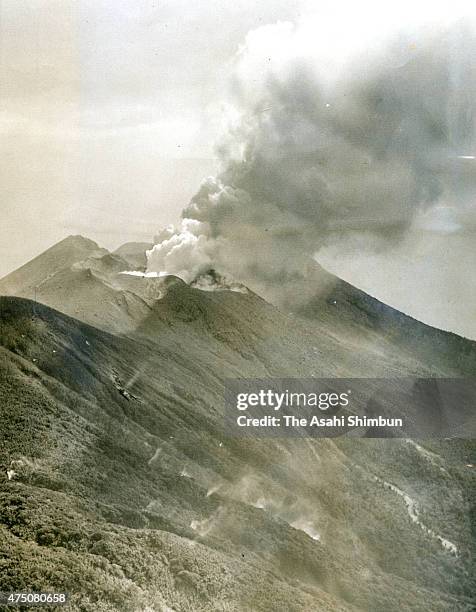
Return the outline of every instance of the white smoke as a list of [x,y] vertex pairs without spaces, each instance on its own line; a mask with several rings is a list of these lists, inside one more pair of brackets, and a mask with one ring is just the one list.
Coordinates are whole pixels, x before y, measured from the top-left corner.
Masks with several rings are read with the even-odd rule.
[[192,219],[185,218],[180,229],[176,230],[173,226],[169,226],[156,237],[157,243],[151,250],[147,251],[148,263],[148,270],[157,272],[161,274],[172,274],[181,278],[186,282],[190,282],[200,274],[207,271],[212,267],[215,245],[210,236],[208,224]]
[[[165,228],[148,254],[148,272],[178,275],[188,283],[212,269],[221,275],[229,275],[268,297],[284,300],[301,292],[318,249],[356,237],[377,252],[402,239],[413,223],[433,207],[462,209],[458,223],[445,217],[443,225],[451,231],[460,231],[462,217],[475,225],[471,199],[476,183],[474,168],[468,169],[475,147],[476,71],[472,60],[476,52],[475,29],[466,21],[437,26],[425,24],[397,31],[389,24],[396,17],[369,20],[356,14],[342,15],[265,26],[249,33],[236,58],[235,71],[231,78],[232,102],[229,127],[218,149],[224,167],[218,177],[206,179],[184,212],[181,228]],[[427,224],[440,228],[442,221]]]

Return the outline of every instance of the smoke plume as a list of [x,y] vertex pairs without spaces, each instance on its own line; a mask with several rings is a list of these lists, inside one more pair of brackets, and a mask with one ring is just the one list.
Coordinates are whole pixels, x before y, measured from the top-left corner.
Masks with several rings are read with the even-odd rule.
[[190,282],[210,269],[237,280],[273,300],[288,302],[303,293],[313,269],[315,255],[321,248],[340,243],[361,244],[377,253],[399,242],[415,224],[427,223],[427,231],[456,232],[476,223],[471,200],[475,185],[475,149],[476,49],[475,29],[465,20],[444,28],[424,27],[391,34],[382,27],[379,36],[358,25],[344,31],[341,23],[309,20],[302,24],[280,23],[251,32],[237,55],[231,82],[232,101],[228,129],[218,149],[223,168],[217,177],[206,179],[183,213],[182,227],[165,229],[148,255],[148,271],[175,274]]

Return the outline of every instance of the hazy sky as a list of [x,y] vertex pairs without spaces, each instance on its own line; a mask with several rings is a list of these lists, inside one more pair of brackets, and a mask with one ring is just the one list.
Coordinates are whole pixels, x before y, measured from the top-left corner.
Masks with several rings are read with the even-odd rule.
[[1,173],[0,276],[68,234],[82,233],[111,248],[129,239],[149,240],[161,224],[174,223],[203,178],[215,170],[213,144],[221,125],[220,105],[227,82],[229,62],[248,31],[264,23],[296,17],[299,3],[288,0],[207,0],[201,3],[187,0],[0,0],[0,69]]

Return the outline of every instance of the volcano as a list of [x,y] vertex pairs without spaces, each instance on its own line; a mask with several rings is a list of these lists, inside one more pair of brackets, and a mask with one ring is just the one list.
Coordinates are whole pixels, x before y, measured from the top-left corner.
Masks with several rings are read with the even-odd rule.
[[122,274],[141,260],[132,246],[110,253],[86,238],[71,236],[0,281],[0,411],[1,435],[0,563],[2,591],[67,591],[71,609],[89,611],[340,611],[468,611],[474,608],[474,504],[475,500],[474,441],[459,439],[430,440],[341,438],[329,439],[262,439],[226,437],[221,426],[224,381],[228,378],[331,377],[473,377],[476,369],[476,342],[424,325],[321,270],[325,288],[316,286],[315,298],[292,314],[280,310],[251,291],[205,291],[173,277],[149,278]]

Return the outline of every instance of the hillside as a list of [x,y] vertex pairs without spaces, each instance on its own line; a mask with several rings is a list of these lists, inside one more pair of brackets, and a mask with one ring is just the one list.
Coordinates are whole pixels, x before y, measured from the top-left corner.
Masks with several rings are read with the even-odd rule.
[[444,331],[425,324],[383,303],[359,289],[319,268],[318,275],[324,290],[318,288],[314,296],[296,311],[298,315],[308,321],[317,323],[321,330],[327,330],[329,334],[337,336],[345,342],[360,344],[363,340],[371,345],[377,353],[380,348],[384,354],[390,346],[393,352],[403,351],[425,364],[431,364],[432,371],[439,376],[460,375],[473,377],[476,371],[476,343],[453,333]]
[[59,271],[72,266],[78,262],[94,255],[100,256],[108,252],[100,248],[94,241],[80,236],[69,236],[27,263],[0,280],[0,292],[6,295],[11,294],[33,298],[35,289],[55,275]]
[[[295,376],[465,375],[472,366],[474,344],[411,322],[422,331],[423,350],[404,340],[404,332],[386,334],[367,320],[356,324],[341,318],[340,326],[333,329],[331,313],[312,311],[312,320],[285,315],[254,294],[227,291],[203,292],[170,277],[161,286],[160,299],[151,301],[145,317],[128,337],[111,335],[30,300],[0,297],[0,365],[1,445],[0,559],[3,589],[69,590],[75,610],[176,611],[188,610],[291,611],[469,611],[474,605],[472,575],[474,512],[474,443],[457,440],[421,442],[365,439],[279,440],[227,439],[220,428],[224,377]],[[458,350],[468,358],[452,359]],[[433,358],[426,359],[432,342]]]
[[0,295],[12,295],[33,299],[106,331],[124,333],[130,332],[149,312],[148,302],[143,290],[129,291],[127,287],[139,285],[120,273],[132,267],[132,263],[119,255],[122,250],[130,258],[138,257],[141,246],[135,243],[128,244],[113,253],[101,248],[94,242],[81,236],[70,236],[9,275],[0,280]]

